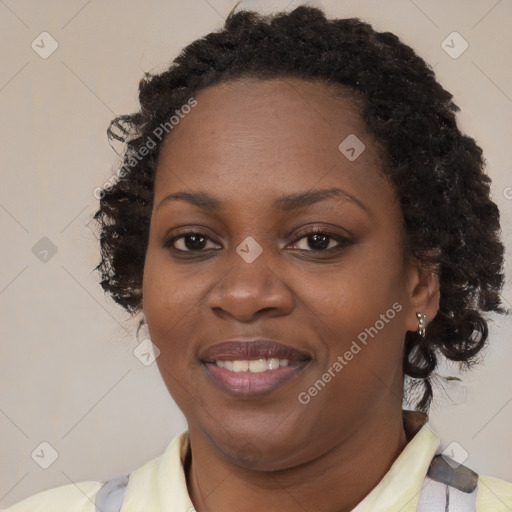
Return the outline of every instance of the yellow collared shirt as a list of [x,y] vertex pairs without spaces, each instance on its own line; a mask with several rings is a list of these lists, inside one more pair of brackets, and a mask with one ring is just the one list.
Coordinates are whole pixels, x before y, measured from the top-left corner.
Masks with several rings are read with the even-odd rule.
[[[188,447],[188,430],[176,435],[162,455],[130,473],[129,481],[122,507],[120,512],[194,512],[194,507],[189,497],[183,464]],[[439,447],[440,440],[425,421],[379,483],[351,512],[415,512],[418,504],[422,484],[431,461]],[[95,496],[105,482],[86,481],[75,484],[70,484],[43,491],[21,501],[3,512],[95,512]],[[476,504],[476,512],[512,512],[512,484],[495,478],[479,476]],[[404,415],[406,423],[411,420]]]

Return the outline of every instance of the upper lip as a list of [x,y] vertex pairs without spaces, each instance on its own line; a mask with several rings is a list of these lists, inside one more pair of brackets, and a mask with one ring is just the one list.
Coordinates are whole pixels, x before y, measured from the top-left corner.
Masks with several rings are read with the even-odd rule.
[[251,360],[261,358],[273,358],[286,359],[290,361],[298,361],[311,359],[309,355],[305,352],[272,339],[259,338],[247,339],[249,338],[226,340],[211,346],[201,353],[200,358],[202,362],[213,362],[216,360]]

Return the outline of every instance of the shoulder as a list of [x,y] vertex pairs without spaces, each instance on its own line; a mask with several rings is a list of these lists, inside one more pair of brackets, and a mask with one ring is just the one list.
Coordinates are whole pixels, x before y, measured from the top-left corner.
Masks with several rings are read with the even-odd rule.
[[512,483],[488,476],[480,476],[478,480],[478,488],[476,501],[477,511],[480,512],[507,512],[512,510]]
[[72,484],[68,484],[43,491],[35,494],[0,512],[95,512],[95,507],[94,503],[96,494],[105,482],[93,481],[85,481]]
[[[60,486],[37,493],[21,501],[6,509],[0,510],[0,512],[96,512],[100,510],[111,510],[112,503],[122,502],[126,494],[129,502],[145,502],[154,491],[157,484],[159,463],[158,458],[143,465],[131,473],[112,478],[107,481],[84,481]],[[143,506],[140,510],[144,510]]]
[[96,512],[95,502],[106,504],[112,501],[126,500],[131,510],[170,510],[169,506],[162,507],[159,505],[160,495],[158,491],[162,482],[165,491],[172,490],[173,501],[178,493],[181,497],[188,497],[186,484],[181,463],[181,458],[186,452],[188,436],[188,430],[176,435],[170,443],[163,454],[147,462],[143,465],[123,475],[104,481],[85,481],[64,485],[40,492],[25,499],[0,512]]

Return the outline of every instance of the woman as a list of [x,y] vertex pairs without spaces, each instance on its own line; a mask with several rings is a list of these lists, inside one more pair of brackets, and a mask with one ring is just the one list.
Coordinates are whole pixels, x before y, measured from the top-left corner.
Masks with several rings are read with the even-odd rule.
[[[454,116],[458,109],[425,62],[391,33],[379,33],[358,19],[328,20],[319,9],[300,7],[289,13],[264,18],[249,12],[231,13],[223,29],[188,45],[167,71],[140,81],[140,112],[114,119],[108,135],[127,144],[117,181],[103,190],[96,218],[101,228],[101,285],[119,304],[132,314],[142,313],[157,351],[157,364],[167,388],[187,419],[189,429],[173,439],[163,456],[110,482],[83,482],[42,492],[13,506],[9,512],[40,511],[164,512],[239,510],[321,511],[512,510],[512,484],[478,475],[455,458],[439,453],[440,440],[429,428],[426,416],[434,393],[429,379],[442,356],[469,367],[488,339],[486,312],[505,312],[501,304],[503,249],[499,236],[499,211],[490,198],[490,179],[484,174],[482,152],[474,140],[460,133]],[[415,411],[402,411],[404,395],[418,398]],[[404,391],[404,377],[413,385]]]

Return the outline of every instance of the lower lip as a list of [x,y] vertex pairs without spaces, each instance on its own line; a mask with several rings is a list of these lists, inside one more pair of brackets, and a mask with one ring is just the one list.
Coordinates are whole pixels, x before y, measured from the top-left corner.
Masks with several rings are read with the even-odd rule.
[[237,373],[218,366],[214,363],[203,363],[206,369],[208,375],[217,386],[232,396],[240,398],[257,398],[270,393],[288,381],[292,379],[305,368],[310,361],[306,360],[293,363],[293,365],[285,366],[263,372],[252,373],[250,372],[243,372]]

